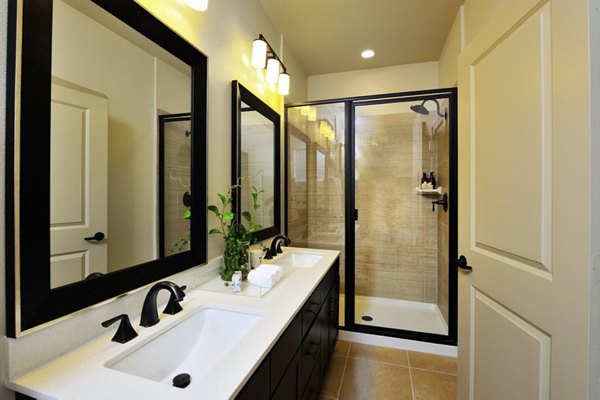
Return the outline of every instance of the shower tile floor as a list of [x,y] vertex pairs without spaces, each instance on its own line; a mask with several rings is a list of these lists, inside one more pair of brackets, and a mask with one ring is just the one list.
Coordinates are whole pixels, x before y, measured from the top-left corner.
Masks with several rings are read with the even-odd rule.
[[349,342],[338,340],[334,353],[329,365],[319,399],[325,400],[456,400],[456,358]]
[[[448,335],[448,327],[437,306],[433,304],[383,298],[360,296],[355,296],[356,320],[357,324],[374,326],[444,335]],[[344,326],[344,295],[340,294],[340,325]],[[361,318],[364,316],[372,317],[372,320],[365,320]]]

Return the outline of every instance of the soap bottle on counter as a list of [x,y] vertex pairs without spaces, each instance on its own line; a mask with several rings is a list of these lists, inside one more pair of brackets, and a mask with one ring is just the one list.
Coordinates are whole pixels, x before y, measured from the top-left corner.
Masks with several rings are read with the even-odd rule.
[[424,183],[428,183],[428,179],[426,175],[426,172],[423,172],[420,182],[421,183],[421,187]]

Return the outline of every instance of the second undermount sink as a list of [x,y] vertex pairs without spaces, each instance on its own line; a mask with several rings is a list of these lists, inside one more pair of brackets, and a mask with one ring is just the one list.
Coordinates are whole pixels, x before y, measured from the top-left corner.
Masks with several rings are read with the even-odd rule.
[[278,257],[274,261],[277,265],[286,266],[296,267],[301,268],[311,268],[319,262],[323,256],[320,254],[315,253],[299,252],[289,252],[282,255]]
[[247,312],[207,306],[199,309],[189,316],[152,340],[126,355],[117,357],[107,363],[106,367],[123,372],[166,384],[171,385],[174,377],[185,373],[191,376],[191,387],[202,378],[216,366],[219,362],[261,319],[261,315]]

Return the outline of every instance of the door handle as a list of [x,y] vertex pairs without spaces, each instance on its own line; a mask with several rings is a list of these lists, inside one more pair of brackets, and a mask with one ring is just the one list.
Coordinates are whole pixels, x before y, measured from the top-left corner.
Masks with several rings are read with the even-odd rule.
[[87,237],[85,237],[84,240],[89,241],[95,241],[99,242],[105,239],[105,234],[102,232],[97,232],[93,235],[95,236]]
[[466,257],[463,255],[461,255],[456,262],[456,266],[466,271],[467,272],[471,272],[473,268],[470,266],[468,264]]

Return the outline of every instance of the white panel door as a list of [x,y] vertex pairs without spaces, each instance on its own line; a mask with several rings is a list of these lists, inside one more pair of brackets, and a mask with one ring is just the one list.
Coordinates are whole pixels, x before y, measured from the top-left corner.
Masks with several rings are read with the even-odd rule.
[[459,399],[496,400],[587,399],[587,371],[589,291],[589,191],[587,187],[589,166],[589,128],[587,29],[587,1],[577,0],[507,0],[507,7],[472,40],[459,58],[459,253],[464,253],[473,272],[459,271]]
[[52,86],[51,123],[51,226],[51,252],[50,259],[52,288],[79,281],[93,272],[107,273],[107,239],[99,241],[83,239],[94,236],[98,231],[107,236],[107,149],[108,103],[106,98],[68,84],[60,84],[56,81]]

